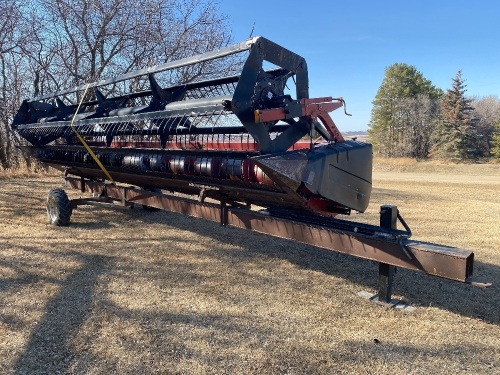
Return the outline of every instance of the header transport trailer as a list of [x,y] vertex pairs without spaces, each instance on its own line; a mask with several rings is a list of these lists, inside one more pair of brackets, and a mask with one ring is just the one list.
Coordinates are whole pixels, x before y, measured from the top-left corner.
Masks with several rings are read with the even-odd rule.
[[[467,250],[410,240],[411,232],[395,206],[382,206],[379,226],[338,219],[338,215],[349,215],[351,211],[364,212],[369,203],[372,186],[372,149],[371,144],[344,139],[328,113],[346,106],[343,98],[309,98],[308,67],[302,57],[262,37],[255,38],[215,51],[189,57],[26,100],[22,104],[12,123],[12,128],[31,145],[22,147],[38,160],[64,172],[66,185],[88,193],[90,197],[69,200],[64,190],[57,188],[49,192],[47,202],[49,222],[58,226],[68,226],[73,209],[83,204],[128,206],[137,205],[152,209],[164,209],[293,240],[379,262],[380,300],[390,302],[393,275],[396,266],[421,271],[427,274],[478,285],[487,285],[472,282],[474,254]],[[396,229],[398,220],[402,223],[404,230]],[[130,93],[130,86],[140,88]]]

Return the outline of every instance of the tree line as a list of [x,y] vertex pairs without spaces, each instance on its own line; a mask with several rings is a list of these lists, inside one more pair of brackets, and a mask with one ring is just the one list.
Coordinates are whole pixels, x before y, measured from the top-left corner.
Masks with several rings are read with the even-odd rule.
[[466,95],[466,84],[460,70],[453,79],[451,86],[446,92],[436,87],[413,66],[401,63],[397,63],[386,68],[384,79],[374,99],[368,133],[376,154],[385,157],[409,157],[418,159],[435,158],[457,161],[469,161],[481,158],[500,158],[500,99],[494,96],[471,98]]
[[[89,82],[220,48],[229,44],[231,37],[227,20],[219,11],[218,0],[33,0],[28,2],[20,0],[0,0],[0,169],[16,168],[31,161],[14,145],[23,143],[9,127],[23,100]],[[201,64],[197,67],[189,67],[175,72],[176,76],[169,77],[169,81],[187,83],[202,75],[210,75],[210,69],[220,69],[215,65]],[[132,91],[135,87],[126,87],[125,91]],[[140,85],[140,82],[133,82],[129,85]]]
[[[231,43],[230,30],[226,18],[219,12],[217,0],[73,0],[0,0],[0,169],[16,168],[31,161],[15,145],[23,143],[9,127],[23,100],[89,82],[220,48]],[[385,76],[373,103],[369,134],[377,154],[382,156],[420,158],[437,157],[458,160],[469,160],[484,157],[500,158],[500,101],[497,97],[472,98],[466,97],[466,87],[460,71],[453,80],[451,88],[445,92],[437,88],[414,67],[406,64],[394,64],[386,69]],[[191,67],[175,72],[176,76],[169,77],[170,83],[189,82],[201,76],[207,77],[222,67],[202,64],[195,69]],[[125,91],[134,91],[142,83],[132,81]]]

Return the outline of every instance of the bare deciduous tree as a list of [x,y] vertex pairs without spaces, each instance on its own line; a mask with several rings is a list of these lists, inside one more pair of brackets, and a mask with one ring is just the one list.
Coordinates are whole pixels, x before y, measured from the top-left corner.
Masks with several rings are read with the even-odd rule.
[[[229,42],[225,18],[217,12],[216,3],[211,0],[146,0],[139,2],[132,0],[39,0],[49,23],[45,33],[51,35],[47,39],[51,42],[48,50],[56,55],[46,73],[63,78],[64,85],[76,85],[84,82],[109,77],[147,66],[181,58],[221,47]],[[201,74],[207,74],[207,66],[200,65],[196,70],[188,69],[184,71],[182,76],[174,79],[186,82]]]
[[490,151],[491,142],[496,131],[496,124],[500,123],[500,99],[495,96],[486,96],[488,97],[474,98],[472,104],[474,107],[473,116],[477,122],[477,127],[479,135],[478,144],[477,146],[481,153],[483,155],[487,156]]
[[409,157],[419,159],[423,159],[428,157],[431,146],[431,139],[436,120],[439,115],[439,104],[437,99],[431,99],[428,95],[420,94],[412,98],[402,98],[395,103],[396,108],[394,116],[394,122],[399,138],[394,147],[394,156],[401,157]]
[[5,169],[16,165],[18,162],[12,139],[13,135],[10,129],[10,123],[15,112],[19,107],[22,95],[25,70],[25,61],[21,48],[29,43],[29,35],[24,31],[27,26],[27,21],[23,9],[22,2],[10,0],[0,0],[0,48],[0,167]]
[[[217,0],[146,0],[139,2],[132,0],[37,0],[28,3],[16,0],[0,0],[0,167],[5,168],[13,167],[22,156],[13,148],[10,124],[23,99],[28,99],[67,87],[114,76],[126,72],[204,52],[225,46],[232,41],[226,19],[219,11]],[[221,69],[232,69],[232,64],[215,62],[188,67],[173,74],[165,74],[158,78],[162,84],[186,82],[208,77]],[[114,89],[128,91],[136,88],[122,87]],[[146,82],[132,82],[136,86],[146,85]]]

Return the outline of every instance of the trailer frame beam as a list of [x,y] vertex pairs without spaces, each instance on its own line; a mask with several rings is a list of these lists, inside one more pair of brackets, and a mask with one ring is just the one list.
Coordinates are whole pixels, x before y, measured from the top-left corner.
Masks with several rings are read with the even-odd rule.
[[[233,206],[228,202],[215,203],[203,202],[173,195],[153,192],[131,187],[113,186],[102,181],[86,180],[67,176],[64,181],[73,188],[82,190],[123,203],[141,204],[219,223],[224,226],[233,226],[322,248],[378,262],[385,265],[424,272],[431,275],[480,286],[490,286],[486,283],[477,283],[472,280],[474,253],[470,250],[419,241],[411,240],[400,234],[407,233],[382,226],[374,226],[348,221],[324,218],[324,223],[319,223],[323,218],[315,215],[316,221],[298,218],[288,218],[270,211],[264,212]],[[392,282],[389,275],[387,287],[380,295],[390,296]],[[75,204],[85,204],[85,200],[80,200]]]

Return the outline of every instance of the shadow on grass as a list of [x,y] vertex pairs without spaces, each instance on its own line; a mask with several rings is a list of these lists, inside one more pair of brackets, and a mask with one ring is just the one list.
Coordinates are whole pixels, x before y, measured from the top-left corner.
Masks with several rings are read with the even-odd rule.
[[24,266],[21,261],[17,260],[15,262],[2,259],[0,259],[0,266],[14,271],[18,276],[14,278],[4,277],[0,277],[0,292],[11,289],[15,287],[16,288],[37,283],[39,281],[43,281],[53,283],[58,283],[58,280],[54,278],[43,276],[33,273],[25,271]]
[[112,258],[100,255],[87,255],[68,252],[68,255],[74,255],[83,265],[62,283],[60,292],[46,304],[45,313],[37,325],[32,331],[25,348],[13,367],[16,374],[42,374],[69,373],[68,368],[71,364],[74,354],[71,347],[71,340],[78,331],[92,309],[94,294],[94,288],[98,277],[106,270]]
[[[194,290],[203,280],[203,276],[192,272],[189,264],[148,263],[146,267],[140,264],[117,263],[117,258],[100,255],[83,254],[69,251],[63,254],[82,264],[63,281],[59,281],[60,290],[44,307],[44,313],[39,322],[32,330],[22,353],[12,367],[12,374],[47,374],[92,373],[96,366],[104,373],[121,373],[138,374],[153,373],[170,368],[180,362],[195,361],[215,369],[219,362],[231,357],[231,362],[236,363],[239,359],[237,354],[208,352],[191,344],[195,342],[204,343],[210,342],[211,347],[228,347],[228,336],[246,337],[247,341],[254,337],[273,337],[274,331],[268,327],[249,330],[243,323],[252,321],[253,316],[222,314],[205,314],[194,310],[190,313],[174,313],[159,309],[120,305],[101,292],[110,278],[131,280],[142,275],[151,280],[160,280],[163,286],[173,283],[178,287]],[[125,327],[136,326],[138,335],[145,331],[153,337],[161,337],[144,359],[145,346],[149,345],[149,341],[144,342],[130,334],[130,330],[113,330],[109,346],[118,345],[118,352],[126,349],[131,359],[122,357],[111,350],[108,355],[90,350],[109,326],[123,327],[122,322],[128,322]],[[36,253],[36,249],[23,245],[23,251]],[[171,241],[183,241],[182,237],[173,237]],[[24,278],[19,278],[20,283],[25,284]],[[138,340],[142,345],[136,345]]]
[[[190,340],[223,340],[214,344],[225,346],[224,336],[212,332],[236,332],[239,336],[248,338],[242,321],[252,320],[252,316],[229,316],[190,314],[171,314],[160,311],[133,310],[119,306],[100,296],[96,289],[99,276],[116,268],[112,257],[68,252],[66,254],[81,262],[81,266],[60,284],[61,290],[45,307],[45,312],[33,330],[22,353],[13,366],[16,374],[88,373],[92,371],[91,362],[87,363],[84,359],[93,354],[75,352],[73,340],[90,316],[103,311],[127,321],[143,324],[151,331],[150,321],[157,322],[152,326],[163,327],[156,334],[165,335],[172,340],[169,351],[158,353],[156,367],[168,366],[170,362],[200,358],[206,363],[215,363],[213,358],[203,358],[204,353],[184,343],[177,326],[197,327],[196,336]],[[183,231],[190,231],[205,237],[210,237],[219,242],[231,242],[238,250],[216,248],[208,250],[212,257],[240,258],[241,262],[266,257],[285,260],[302,268],[340,277],[364,288],[376,289],[378,267],[376,263],[278,238],[270,241],[268,236],[236,228],[222,228],[216,223],[190,218],[180,214],[165,212],[150,213],[139,210],[131,210],[125,215],[142,225],[165,224]],[[397,275],[395,293],[405,296],[411,305],[434,306],[466,316],[498,324],[500,320],[497,308],[500,304],[498,293],[495,289],[483,290],[459,283],[431,277],[402,269]],[[105,227],[115,225],[113,215],[103,215],[97,223],[73,222],[74,227],[98,231]],[[493,265],[476,262],[477,274],[493,276],[498,283],[500,267]],[[163,274],[175,275],[177,264],[172,264],[170,272],[162,262],[150,278],[159,277]],[[95,357],[97,361],[109,363],[108,369],[113,370],[118,364],[116,359]],[[145,373],[152,368],[139,363],[135,369],[128,369],[130,373]],[[163,242],[189,240],[174,236],[155,239]],[[199,280],[193,275],[187,278],[186,287],[191,287]],[[273,334],[262,329],[252,333],[262,337]],[[116,336],[126,341],[127,332],[116,332]],[[27,276],[20,279],[20,283],[29,283],[34,281]],[[121,271],[128,275],[132,270],[120,266]],[[389,352],[398,352],[402,348],[391,346]],[[98,322],[94,322],[96,336],[99,332]],[[132,245],[141,239],[129,239]],[[178,273],[186,274],[186,270],[177,269]],[[165,280],[164,285],[168,282],[179,282],[175,280]],[[163,247],[157,251],[169,251]]]
[[[135,216],[146,223],[164,223],[181,230],[190,231],[203,236],[209,236],[220,242],[226,242],[228,237],[228,231],[234,231],[230,237],[231,243],[243,249],[245,254],[237,254],[228,250],[214,249],[213,252],[221,252],[228,256],[242,256],[248,258],[263,255],[288,261],[302,268],[321,272],[337,276],[360,285],[360,289],[369,288],[375,293],[378,287],[378,263],[283,239],[274,237],[272,241],[265,241],[269,246],[251,246],[259,242],[258,238],[268,238],[268,236],[238,228],[222,228],[217,223],[205,221],[203,225],[197,225],[202,219],[191,218],[180,214],[168,212],[158,212],[154,214]],[[462,315],[492,323],[500,324],[500,316],[497,311],[500,304],[500,294],[497,289],[500,282],[500,266],[476,261],[474,275],[479,275],[482,281],[492,282],[493,286],[485,289],[404,269],[398,269],[396,276],[393,294],[402,295],[407,303],[414,306],[431,306],[441,308]],[[131,211],[132,215],[137,214]]]
[[[469,357],[469,353],[479,353],[486,354],[485,357],[490,359],[490,361],[482,364],[482,370],[486,373],[495,373],[495,348],[488,345],[472,345],[469,343],[462,345],[458,344],[454,345],[426,346],[405,345],[397,344],[389,337],[385,340],[375,342],[372,340],[360,342],[352,340],[344,343],[341,351],[331,351],[331,359],[335,361],[343,361],[354,364],[366,363],[374,359],[388,363],[394,363],[399,366],[403,365],[409,372],[413,372],[414,367],[412,363],[412,359],[418,359],[419,364],[433,361],[451,364],[452,368],[446,367],[445,373],[471,373],[471,361]],[[457,358],[452,363],[448,363],[450,358]],[[398,336],[396,330],[393,335]],[[463,355],[456,355],[461,352]],[[397,342],[397,337],[393,339]]]

